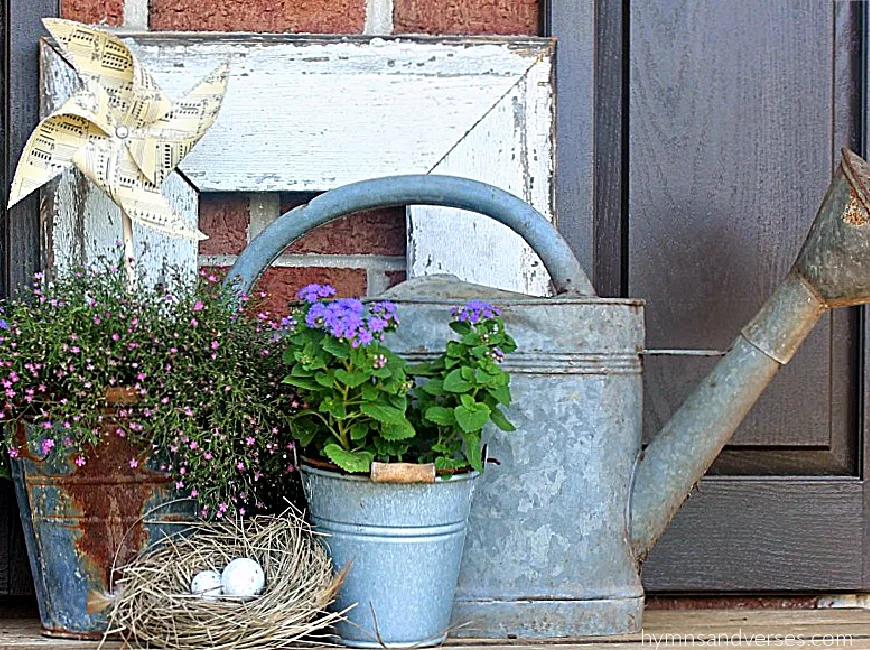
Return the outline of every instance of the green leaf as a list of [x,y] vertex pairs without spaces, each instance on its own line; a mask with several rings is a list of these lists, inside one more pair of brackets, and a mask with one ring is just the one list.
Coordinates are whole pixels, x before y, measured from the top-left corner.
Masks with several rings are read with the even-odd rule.
[[441,395],[444,391],[444,380],[433,378],[425,381],[420,388],[420,389],[428,394],[436,396]]
[[367,436],[369,429],[368,423],[363,422],[352,425],[350,429],[351,439],[355,441],[362,440]]
[[351,372],[341,369],[334,371],[335,378],[346,385],[350,388],[356,388],[369,380],[370,376],[369,372],[361,371]]
[[359,451],[357,452],[344,450],[340,445],[334,443],[324,446],[323,451],[330,460],[344,470],[351,473],[366,473],[370,471],[371,467],[371,463],[374,457],[373,453],[366,451]]
[[384,439],[391,440],[403,440],[414,437],[416,432],[410,422],[406,418],[403,422],[395,424],[389,423],[384,423],[381,429],[381,434]]
[[467,334],[473,331],[471,324],[467,322],[453,321],[449,325],[452,330],[458,334],[463,335]]
[[492,408],[490,414],[490,418],[495,425],[502,431],[511,432],[516,430],[516,428],[507,418],[501,410],[497,408]]
[[438,425],[449,426],[456,424],[456,420],[453,409],[439,406],[433,406],[425,410],[424,418]]
[[492,382],[494,384],[496,380],[496,376],[488,373],[478,368],[474,370],[474,377],[477,382],[481,384],[488,385]]
[[321,402],[319,411],[323,412],[327,412],[336,419],[341,420],[346,419],[348,416],[344,402],[340,399],[332,397],[326,397]]
[[480,430],[490,420],[490,409],[483,403],[477,402],[470,406],[465,404],[454,408],[454,414],[456,421],[465,433],[471,433]]
[[406,455],[409,446],[408,443],[395,440],[390,440],[382,438],[377,438],[375,441],[375,445],[379,457],[396,458],[401,458],[405,453]]
[[312,372],[304,368],[302,365],[303,364],[295,363],[291,371],[291,376],[296,377],[312,377]]
[[347,343],[343,343],[331,336],[325,336],[322,343],[322,349],[326,352],[339,359],[345,360],[349,358],[350,354],[350,351]]
[[362,386],[361,392],[361,396],[363,400],[368,401],[376,401],[378,397],[379,388],[374,384],[369,383]]
[[313,428],[307,429],[302,429],[297,427],[293,429],[293,436],[299,443],[303,447],[307,447],[314,438],[317,433],[317,429]]
[[380,379],[387,379],[392,375],[392,371],[387,367],[383,367],[385,368],[380,368],[374,371],[374,376]]
[[458,461],[452,458],[444,456],[435,457],[434,464],[437,471],[460,469],[466,465],[466,463],[462,461]]
[[322,388],[318,383],[311,379],[288,376],[290,377],[284,377],[283,382],[302,389],[314,391],[318,391]]
[[326,388],[333,388],[334,381],[328,372],[319,371],[314,374],[314,379],[317,383]]
[[462,378],[461,373],[461,369],[454,369],[446,376],[443,382],[443,388],[445,391],[457,393],[463,393],[469,391],[472,387],[471,383]]
[[483,472],[482,456],[481,449],[481,436],[480,431],[463,433],[463,438],[466,444],[465,455],[474,470],[479,472]]
[[486,392],[490,394],[494,398],[501,404],[507,406],[511,404],[511,394],[509,388],[506,386],[490,386],[486,388]]
[[399,425],[407,421],[404,412],[400,409],[375,402],[364,402],[360,407],[360,411],[364,414],[382,423]]

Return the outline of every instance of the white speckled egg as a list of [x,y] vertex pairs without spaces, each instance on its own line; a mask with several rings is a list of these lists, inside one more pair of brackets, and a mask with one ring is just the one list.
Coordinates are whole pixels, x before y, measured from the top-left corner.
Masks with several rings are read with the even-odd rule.
[[205,570],[196,574],[191,581],[190,590],[192,594],[199,595],[203,600],[216,601],[222,592],[221,576],[217,571],[211,570]]
[[248,558],[235,558],[223,570],[220,580],[224,595],[245,598],[250,598],[261,593],[265,586],[265,578],[264,571],[254,559]]

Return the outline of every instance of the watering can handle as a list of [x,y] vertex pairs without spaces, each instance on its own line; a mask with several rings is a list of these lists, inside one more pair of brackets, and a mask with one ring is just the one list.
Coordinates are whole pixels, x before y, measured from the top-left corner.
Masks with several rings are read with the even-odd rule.
[[365,180],[331,190],[282,215],[267,227],[245,248],[228,274],[226,282],[242,293],[248,293],[258,278],[288,245],[316,227],[345,215],[375,208],[412,205],[432,205],[462,209],[485,215],[507,226],[524,238],[542,260],[553,281],[557,292],[585,296],[596,295],[593,287],[567,243],[554,227],[535,209],[517,197],[494,186],[464,178],[435,175],[406,175]]

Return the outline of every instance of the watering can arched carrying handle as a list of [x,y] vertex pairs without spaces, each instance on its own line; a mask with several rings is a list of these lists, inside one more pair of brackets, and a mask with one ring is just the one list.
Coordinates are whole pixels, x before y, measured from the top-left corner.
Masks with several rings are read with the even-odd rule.
[[345,215],[360,211],[386,207],[413,205],[430,205],[457,208],[485,215],[507,226],[524,238],[542,260],[553,281],[557,292],[585,296],[595,296],[593,287],[567,243],[553,226],[535,209],[517,197],[494,186],[464,178],[428,175],[405,175],[366,180],[334,189],[315,198],[309,203],[285,213],[261,232],[244,250],[228,274],[226,282],[246,294],[258,278],[288,245],[316,227]]

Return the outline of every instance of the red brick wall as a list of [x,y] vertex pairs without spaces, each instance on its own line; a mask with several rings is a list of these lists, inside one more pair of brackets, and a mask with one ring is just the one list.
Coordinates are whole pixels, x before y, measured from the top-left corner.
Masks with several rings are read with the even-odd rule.
[[[270,294],[268,305],[280,312],[299,287],[312,281],[333,283],[342,295],[357,295],[394,285],[404,279],[403,262],[406,240],[404,210],[394,209],[355,215],[318,229],[288,248],[259,283]],[[204,30],[362,34],[366,23],[366,0],[62,0],[62,16],[92,24],[124,25],[124,5],[149,7],[149,28],[156,30]],[[393,0],[394,33],[533,35],[537,33],[539,0]],[[262,224],[251,224],[251,201],[267,204],[277,213],[309,200],[310,196],[288,195],[261,202],[257,195],[228,194],[203,194],[200,198],[200,228],[211,237],[199,246],[202,266],[225,266],[230,264]]]

